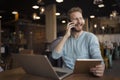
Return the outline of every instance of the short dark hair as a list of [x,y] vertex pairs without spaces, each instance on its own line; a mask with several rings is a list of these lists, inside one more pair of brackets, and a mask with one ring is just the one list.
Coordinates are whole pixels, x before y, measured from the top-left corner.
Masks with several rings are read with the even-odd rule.
[[82,9],[79,7],[74,7],[70,9],[67,14],[70,19],[70,14],[74,12],[80,12],[82,15]]

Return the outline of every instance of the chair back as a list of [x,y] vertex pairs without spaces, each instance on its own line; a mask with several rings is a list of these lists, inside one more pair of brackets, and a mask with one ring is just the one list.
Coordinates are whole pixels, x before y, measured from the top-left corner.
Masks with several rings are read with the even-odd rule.
[[25,49],[23,50],[22,50],[18,53],[23,54],[33,54],[33,50],[29,49]]

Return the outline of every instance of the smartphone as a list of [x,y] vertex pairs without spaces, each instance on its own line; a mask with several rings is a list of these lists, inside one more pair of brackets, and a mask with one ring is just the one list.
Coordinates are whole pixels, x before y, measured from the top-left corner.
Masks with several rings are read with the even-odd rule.
[[[73,22],[68,18],[67,18],[67,22]],[[72,29],[71,27],[71,31],[75,31],[75,30],[74,26]]]

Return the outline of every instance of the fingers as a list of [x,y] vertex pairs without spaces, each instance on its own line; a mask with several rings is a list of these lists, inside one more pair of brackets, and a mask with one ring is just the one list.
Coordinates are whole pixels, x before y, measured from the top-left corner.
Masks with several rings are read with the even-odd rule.
[[71,28],[73,28],[75,26],[73,22],[69,22],[67,25],[65,37],[69,37],[71,34]]
[[75,25],[73,22],[69,22],[67,25],[67,29],[70,29],[76,26]]
[[95,76],[99,76],[99,77],[103,76],[105,67],[104,65],[98,65],[95,67],[90,69],[90,73],[91,71]]
[[102,70],[94,70],[92,73],[96,76],[100,76],[98,77],[103,76],[104,71]]

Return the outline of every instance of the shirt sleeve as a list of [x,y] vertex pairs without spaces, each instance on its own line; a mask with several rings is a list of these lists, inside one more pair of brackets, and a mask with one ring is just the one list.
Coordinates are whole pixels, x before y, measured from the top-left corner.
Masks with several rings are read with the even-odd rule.
[[90,57],[94,59],[102,59],[100,48],[99,42],[97,37],[93,34],[92,35],[90,38],[89,47],[90,52],[89,50],[90,54]]
[[62,52],[64,51],[59,52],[61,53],[57,53],[55,49],[54,49],[59,42],[62,38],[63,37],[60,37],[58,38],[51,43],[53,44],[50,45],[52,53],[52,58],[57,59],[61,57],[62,56]]
[[60,53],[55,52],[57,51],[56,50],[53,50],[52,53],[52,58],[57,59],[61,57],[63,52],[62,50]]

